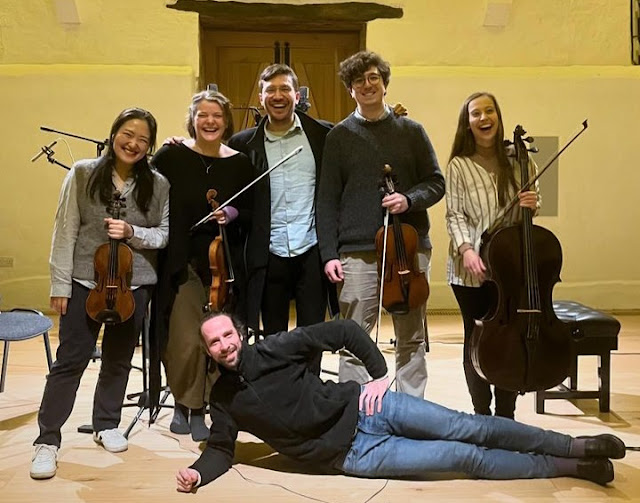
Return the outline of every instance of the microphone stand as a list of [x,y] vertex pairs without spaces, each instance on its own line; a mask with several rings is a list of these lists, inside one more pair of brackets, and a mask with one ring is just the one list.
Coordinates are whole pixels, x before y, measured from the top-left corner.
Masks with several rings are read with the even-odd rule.
[[[253,117],[254,125],[254,126],[258,126],[262,118],[262,116],[258,107],[254,106],[235,106],[234,105],[233,110],[246,110],[250,111]],[[248,120],[244,120],[246,121],[242,121],[248,126]]]
[[103,151],[109,143],[108,139],[101,141],[90,138],[77,135],[66,132],[53,129],[45,126],[41,126],[40,128],[42,131],[51,132],[74,138],[90,142],[96,144],[97,153],[97,157],[101,156]]
[[70,170],[70,167],[60,162],[53,157],[55,153],[52,148],[57,142],[54,141],[53,143],[47,146],[43,146],[40,152],[35,157],[30,160],[34,163],[41,155],[45,155],[49,163],[55,164],[67,170]]

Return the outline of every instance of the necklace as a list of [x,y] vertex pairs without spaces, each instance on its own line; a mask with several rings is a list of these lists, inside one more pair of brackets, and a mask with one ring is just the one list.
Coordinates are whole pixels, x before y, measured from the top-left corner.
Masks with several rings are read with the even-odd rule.
[[[209,174],[209,170],[212,168],[215,161],[216,156],[211,156],[207,155],[207,157],[214,159],[210,162],[208,164],[205,160],[205,156],[198,151],[203,149],[198,146],[194,140],[191,140],[190,144],[185,142],[185,145],[198,155],[206,171],[206,174]],[[219,147],[218,150],[219,152]]]
[[200,153],[196,152],[198,155],[202,163],[205,168],[206,172],[206,174],[209,174],[209,170],[210,170],[214,163],[214,161],[211,161],[208,165],[205,160],[205,159]]

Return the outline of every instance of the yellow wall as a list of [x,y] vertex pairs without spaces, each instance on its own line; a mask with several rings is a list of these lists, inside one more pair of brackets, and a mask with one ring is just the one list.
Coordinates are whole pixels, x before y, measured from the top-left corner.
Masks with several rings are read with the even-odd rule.
[[[504,28],[487,28],[482,25],[488,0],[408,0],[382,3],[404,9],[404,18],[370,22],[366,42],[393,64],[389,100],[406,103],[412,117],[425,125],[444,168],[449,151],[460,104],[469,93],[481,89],[493,91],[501,102],[507,131],[522,122],[532,135],[568,137],[586,117],[591,127],[561,159],[559,178],[559,216],[537,219],[557,234],[564,248],[563,283],[556,288],[556,296],[580,300],[600,308],[633,309],[640,308],[640,267],[634,266],[635,253],[640,249],[635,192],[640,183],[634,135],[640,113],[640,70],[629,63],[629,2],[625,0],[500,0],[511,5],[510,21]],[[135,105],[149,108],[160,122],[159,138],[184,131],[183,118],[199,72],[198,15],[166,9],[164,0],[75,0],[82,23],[71,26],[58,23],[53,0],[1,0],[0,5],[0,169],[0,257],[13,257],[14,268],[0,267],[1,307],[26,306],[46,307],[48,300],[48,257],[52,223],[61,182],[66,172],[42,159],[33,164],[29,160],[41,146],[58,137],[38,130],[43,125],[103,140],[115,115],[124,107]],[[430,308],[452,308],[456,304],[443,280],[448,239],[444,225],[444,204],[432,209],[434,251]],[[68,142],[76,159],[95,155],[93,146],[71,138]],[[67,164],[71,162],[65,147],[59,141],[56,158]],[[298,5],[317,1],[288,0]]]

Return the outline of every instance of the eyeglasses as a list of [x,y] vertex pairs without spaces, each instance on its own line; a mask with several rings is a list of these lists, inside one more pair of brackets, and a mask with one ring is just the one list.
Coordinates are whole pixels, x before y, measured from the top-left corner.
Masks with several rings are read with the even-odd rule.
[[381,79],[381,75],[377,73],[373,73],[368,75],[356,78],[351,83],[352,87],[359,88],[363,87],[367,81],[371,85],[377,85]]

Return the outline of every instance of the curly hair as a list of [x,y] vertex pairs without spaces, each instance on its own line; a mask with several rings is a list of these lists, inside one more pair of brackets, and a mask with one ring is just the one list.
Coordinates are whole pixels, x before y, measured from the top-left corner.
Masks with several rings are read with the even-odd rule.
[[370,51],[360,51],[341,62],[339,66],[338,76],[348,91],[350,91],[352,86],[352,82],[359,77],[363,76],[365,72],[373,66],[377,68],[382,78],[385,88],[389,84],[391,72],[389,63],[384,60],[377,54]]

